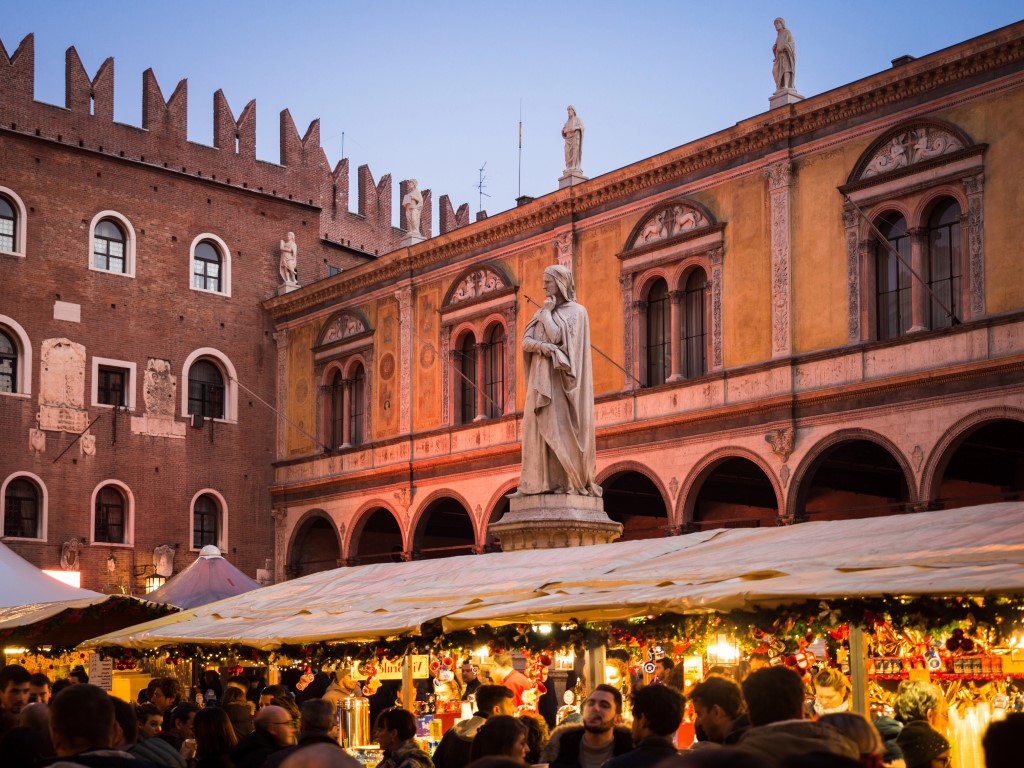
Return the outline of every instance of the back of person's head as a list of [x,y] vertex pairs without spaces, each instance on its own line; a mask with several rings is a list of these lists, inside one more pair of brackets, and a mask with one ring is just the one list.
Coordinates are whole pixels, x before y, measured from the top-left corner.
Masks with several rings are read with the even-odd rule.
[[857,746],[862,759],[869,755],[881,758],[886,750],[882,738],[876,727],[861,714],[850,712],[824,714],[818,718],[818,722],[827,724],[844,735]]
[[138,738],[138,721],[136,716],[135,707],[131,704],[116,697],[111,697],[115,713],[115,719],[122,732],[122,743],[129,745],[134,744]]
[[677,731],[684,715],[685,697],[674,689],[663,685],[648,685],[634,692],[631,697],[632,715],[634,722],[642,716],[646,718],[647,726],[656,736],[667,736]]
[[759,726],[778,721],[803,718],[804,690],[803,683],[798,673],[784,666],[779,665],[765,668],[753,672],[742,682],[742,690],[752,726]]
[[791,755],[780,762],[780,768],[864,768],[864,763],[854,758],[847,756],[825,751],[813,751],[805,753]]
[[361,763],[337,745],[322,743],[315,743],[305,746],[300,746],[293,750],[289,751],[288,756],[280,763],[280,768],[362,768]]
[[1024,749],[1024,713],[1014,713],[1007,715],[1003,720],[991,722],[982,740],[986,768],[1016,768],[1020,765]]
[[18,717],[18,725],[48,736],[49,732],[50,714],[48,705],[40,702],[35,702],[25,706]]
[[85,670],[83,665],[75,665],[69,674],[69,678],[72,678],[72,682],[77,681],[77,684],[89,684],[89,677]]
[[23,666],[16,664],[12,664],[0,668],[0,693],[5,692],[10,684],[22,685],[31,683],[32,675]]
[[397,738],[401,741],[406,741],[416,735],[416,725],[415,716],[409,711],[399,707],[392,707],[379,713],[375,724],[377,728],[387,731],[396,731]]
[[249,687],[249,678],[242,675],[232,675],[227,680],[227,685],[236,686],[242,690],[247,691]]
[[502,755],[492,755],[479,758],[469,763],[466,768],[523,768],[523,763],[510,757]]
[[514,693],[504,685],[484,684],[477,688],[475,695],[477,707],[477,710],[488,716],[492,714],[495,707],[500,706],[505,699],[514,699]]
[[519,738],[528,735],[527,726],[511,715],[496,715],[489,718],[480,726],[472,742],[470,753],[470,761],[489,756],[511,756]]
[[610,649],[606,651],[605,658],[608,659],[614,659],[622,662],[628,665],[630,661],[630,656],[628,651],[624,649]]
[[110,696],[100,688],[86,683],[67,687],[54,697],[50,705],[51,729],[55,749],[60,757],[84,751],[111,748],[115,719],[115,708]]
[[593,692],[600,691],[611,695],[615,702],[616,712],[621,714],[622,710],[622,694],[620,690],[613,686],[603,683],[597,685],[593,687]]
[[708,709],[716,705],[727,715],[734,719],[744,712],[746,707],[740,685],[730,678],[718,676],[711,676],[706,678],[691,689],[689,696],[690,701],[699,703],[704,707]]
[[675,665],[674,661],[668,657],[662,657],[655,662],[661,665],[663,669],[667,671],[673,669]]
[[283,685],[277,684],[273,684],[264,687],[261,691],[261,696],[269,696],[273,699],[286,698],[291,698],[288,689]]
[[335,708],[331,701],[319,698],[306,700],[301,706],[301,728],[303,733],[310,733],[327,734],[334,726]]
[[693,749],[683,751],[677,756],[671,756],[659,763],[659,768],[769,768],[769,764],[759,753],[743,751],[733,748],[725,747],[723,748]]
[[907,768],[928,768],[931,764],[932,760],[950,749],[950,744],[944,736],[924,721],[912,721],[904,726],[897,738],[897,743],[902,751]]
[[200,758],[208,756],[214,756],[228,753],[237,745],[237,737],[227,713],[219,707],[206,707],[196,713],[193,726],[197,749],[196,756]]
[[235,704],[244,703],[247,701],[245,692],[235,687],[230,686],[225,689],[221,698],[221,705],[226,706],[230,704]]
[[73,684],[66,678],[60,678],[51,684],[51,700],[58,693]]
[[894,718],[905,724],[918,720],[927,721],[929,712],[938,710],[943,697],[939,687],[931,682],[906,680],[899,684],[896,697],[893,703]]
[[497,666],[504,668],[509,668],[513,667],[513,663],[511,655],[503,652],[492,657],[492,663]]
[[527,763],[531,765],[535,765],[541,762],[540,757],[542,752],[550,737],[550,732],[546,720],[538,712],[525,711],[519,714],[519,720],[527,729],[527,744],[528,748]]

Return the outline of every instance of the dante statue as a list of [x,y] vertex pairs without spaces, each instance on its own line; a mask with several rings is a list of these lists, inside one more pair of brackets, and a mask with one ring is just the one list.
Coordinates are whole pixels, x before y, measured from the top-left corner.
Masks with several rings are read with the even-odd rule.
[[423,199],[422,194],[418,188],[418,184],[417,180],[411,179],[409,191],[404,196],[402,202],[402,206],[406,213],[406,231],[418,235],[420,234],[420,224],[423,205]]
[[795,44],[792,33],[786,28],[784,20],[780,17],[774,20],[774,25],[778,33],[777,38],[773,46],[774,61],[773,66],[773,74],[778,92],[787,89],[794,89],[795,61]]
[[297,285],[297,244],[295,240],[295,236],[293,232],[288,232],[285,240],[280,241],[280,253],[279,272],[283,283],[287,285]]
[[565,141],[564,153],[566,169],[579,171],[581,167],[582,145],[584,130],[583,122],[578,118],[574,106],[570,105],[567,108],[568,118],[562,129],[562,135]]
[[522,471],[517,496],[550,493],[601,496],[602,490],[596,482],[596,442],[589,320],[585,308],[575,301],[575,287],[572,272],[564,266],[552,265],[545,269],[543,283],[547,299],[525,328],[522,342],[526,383],[526,398],[523,422]]

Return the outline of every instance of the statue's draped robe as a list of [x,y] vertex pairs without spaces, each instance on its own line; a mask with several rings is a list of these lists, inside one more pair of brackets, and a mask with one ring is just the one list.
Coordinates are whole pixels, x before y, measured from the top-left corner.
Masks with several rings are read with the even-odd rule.
[[[523,494],[559,493],[600,496],[601,488],[596,482],[596,448],[589,320],[584,306],[572,301],[558,305],[552,312],[552,318],[560,333],[560,339],[548,339],[545,327],[536,314],[525,329],[523,339],[524,368],[526,379],[526,398],[523,424],[522,469],[519,492]],[[539,353],[540,342],[554,342],[559,350],[550,357]]]
[[782,89],[785,76],[790,75],[790,83],[787,87],[793,87],[793,79],[795,75],[795,43],[791,32],[785,27],[778,31],[777,39],[774,47],[776,56],[773,65],[773,75],[778,89]]

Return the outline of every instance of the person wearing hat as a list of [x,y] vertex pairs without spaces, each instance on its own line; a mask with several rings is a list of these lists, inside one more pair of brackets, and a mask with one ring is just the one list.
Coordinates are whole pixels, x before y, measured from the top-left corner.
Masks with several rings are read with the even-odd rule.
[[907,768],[944,768],[950,765],[950,743],[945,737],[925,721],[917,720],[906,724],[897,737],[897,743],[902,751]]

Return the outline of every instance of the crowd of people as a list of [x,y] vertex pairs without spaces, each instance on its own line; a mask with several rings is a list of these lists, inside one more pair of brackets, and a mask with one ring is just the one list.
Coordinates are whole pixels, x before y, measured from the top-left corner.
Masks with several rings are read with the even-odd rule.
[[[670,659],[659,660],[653,680],[645,686],[623,674],[617,685],[597,684],[580,704],[578,717],[565,719],[551,731],[546,717],[521,706],[528,680],[515,670],[509,658],[502,658],[488,682],[472,679],[475,713],[447,730],[431,757],[416,739],[417,721],[413,712],[391,705],[376,712],[372,737],[384,754],[377,768],[511,768],[545,764],[551,768],[947,768],[952,762],[941,691],[930,682],[904,681],[894,701],[894,718],[867,719],[850,711],[850,687],[844,675],[826,667],[814,677],[814,697],[808,698],[802,677],[787,666],[768,666],[752,672],[739,683],[725,675],[711,674],[687,691],[695,716],[696,742],[681,751],[675,745],[687,704]],[[302,691],[241,676],[229,678],[223,686],[216,672],[207,672],[194,690],[184,691],[175,678],[154,678],[133,703],[124,701],[89,683],[83,669],[76,669],[68,679],[54,682],[19,665],[0,667],[0,765],[23,768],[362,768],[339,743],[338,699],[357,693],[351,670],[339,670],[310,692],[307,684]],[[1015,713],[991,724],[983,739],[987,768],[1019,766],[1024,749],[1024,713]]]

